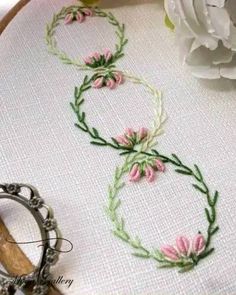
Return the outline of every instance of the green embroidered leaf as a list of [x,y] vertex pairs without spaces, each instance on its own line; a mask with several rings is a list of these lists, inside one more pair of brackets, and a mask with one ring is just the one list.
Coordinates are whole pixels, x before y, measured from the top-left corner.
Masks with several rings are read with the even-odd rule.
[[132,153],[134,153],[136,152],[132,150],[128,150],[123,152],[122,152],[118,155],[122,155],[120,156],[130,154]]
[[116,212],[115,211],[111,211],[109,208],[109,215],[110,219],[114,222],[116,219]]
[[132,253],[132,255],[140,258],[149,258],[149,255],[148,254],[140,253]]
[[130,244],[133,248],[137,249],[140,248],[140,241],[138,240],[132,240],[131,242],[130,240]]
[[196,170],[198,178],[200,179],[198,180],[203,180],[203,177],[199,168],[196,164],[194,166]]
[[172,154],[172,157],[176,160],[179,165],[183,164],[182,163],[176,154]]
[[112,137],[111,139],[114,143],[114,144],[118,146],[119,145],[116,139]]
[[212,221],[209,210],[206,208],[205,207],[205,211],[207,219],[210,224],[212,223]]
[[80,122],[84,122],[85,120],[86,115],[85,112],[82,112],[81,116],[80,117]]
[[83,128],[83,127],[76,123],[74,125],[78,128],[85,132],[87,132],[87,129]]
[[158,268],[171,268],[175,267],[175,264],[168,263],[164,264],[158,265]]
[[129,238],[129,237],[125,232],[121,231],[119,231],[115,230],[114,232],[113,230],[113,234],[121,239],[126,242],[128,242]]
[[107,144],[102,142],[91,141],[90,143],[94,145],[103,146],[105,146]]
[[212,205],[215,206],[217,202],[219,195],[218,191],[216,191],[214,197],[213,202],[212,200]]
[[76,103],[77,107],[79,107],[84,103],[84,99],[80,99],[82,100],[78,100]]
[[199,259],[202,259],[208,256],[213,253],[213,251],[216,249],[212,248],[210,250],[206,251],[199,255]]
[[77,111],[74,104],[71,102],[70,101],[70,105],[75,113],[77,112]]
[[185,175],[191,175],[192,173],[188,171],[179,169],[174,170],[178,173]]
[[113,210],[115,210],[120,206],[121,202],[121,200],[119,199],[113,199],[115,200],[112,205]]
[[191,265],[187,265],[183,267],[179,270],[179,273],[184,273],[189,271],[193,269],[194,268],[194,264],[189,264]]
[[216,211],[214,207],[211,207],[212,215],[211,214],[211,219],[212,223],[214,223],[216,218]]
[[95,137],[99,137],[99,133],[97,129],[96,128],[92,128],[93,132]]
[[217,226],[211,231],[211,235],[213,235],[219,230],[219,226]]
[[194,188],[201,192],[202,193],[206,194],[207,192],[199,186],[196,184],[192,184]]
[[82,88],[84,89],[82,89],[83,91],[84,92],[91,88],[91,85],[87,86]]

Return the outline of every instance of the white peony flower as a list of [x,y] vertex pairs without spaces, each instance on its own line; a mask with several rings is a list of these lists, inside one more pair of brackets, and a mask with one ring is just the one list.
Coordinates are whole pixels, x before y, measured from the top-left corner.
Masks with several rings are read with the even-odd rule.
[[181,59],[188,65],[193,75],[200,78],[215,79],[222,77],[232,79],[236,79],[236,0],[165,0],[165,7],[168,17],[174,25],[178,40],[180,44]]

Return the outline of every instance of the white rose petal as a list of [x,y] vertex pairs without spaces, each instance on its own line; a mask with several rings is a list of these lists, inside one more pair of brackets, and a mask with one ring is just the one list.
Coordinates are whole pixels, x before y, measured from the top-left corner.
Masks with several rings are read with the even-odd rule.
[[236,79],[236,0],[165,0],[165,8],[168,15],[175,26],[176,33],[178,42],[180,46],[181,58],[189,67],[193,75],[200,78],[217,79],[221,77],[225,77],[231,79]]

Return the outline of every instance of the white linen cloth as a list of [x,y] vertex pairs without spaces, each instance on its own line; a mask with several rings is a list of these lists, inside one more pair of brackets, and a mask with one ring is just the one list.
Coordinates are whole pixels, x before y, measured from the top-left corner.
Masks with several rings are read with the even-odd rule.
[[[162,4],[152,0],[106,1],[106,9],[113,12],[118,19],[126,24],[126,32],[129,42],[125,49],[125,56],[116,65],[138,76],[143,76],[164,93],[164,104],[169,118],[165,126],[165,134],[158,139],[158,150],[166,154],[175,153],[188,165],[199,164],[212,190],[219,189],[220,197],[217,209],[220,230],[212,242],[216,250],[214,254],[200,263],[193,271],[181,275],[175,269],[165,270],[157,269],[154,262],[133,257],[130,248],[112,235],[112,227],[104,212],[107,201],[107,188],[112,179],[116,166],[123,164],[123,159],[113,150],[90,145],[88,136],[74,127],[76,119],[69,105],[73,98],[74,87],[80,85],[85,73],[63,64],[55,57],[48,53],[44,41],[45,25],[62,6],[73,2],[65,0],[33,0],[21,11],[2,34],[0,43],[0,182],[26,182],[36,186],[48,204],[54,208],[56,217],[64,236],[74,244],[73,252],[62,255],[60,261],[53,269],[54,277],[62,276],[75,280],[69,289],[64,285],[59,286],[65,294],[77,295],[83,294],[235,294],[236,244],[235,230],[236,222],[235,181],[236,137],[236,82],[226,80],[207,82],[196,80],[179,62],[173,34],[164,25]],[[120,210],[125,218],[127,228],[133,235],[138,234],[148,248],[159,247],[165,244],[173,244],[177,235],[182,234],[192,237],[199,230],[205,231],[207,226],[204,214],[205,199],[191,187],[191,178],[175,174],[172,167],[168,166],[167,172],[159,176],[155,183],[149,185],[144,181],[138,184],[128,184],[122,191],[122,206]],[[126,127],[150,126],[153,118],[153,108],[150,95],[140,86],[126,83],[115,90],[91,90],[85,94],[86,101],[84,107],[91,125],[98,128],[107,138],[121,134]],[[80,25],[59,26],[56,33],[59,46],[71,55],[84,57],[92,52],[114,47],[115,39],[114,28],[104,19],[93,18]],[[0,208],[0,213],[18,241],[39,239],[32,217],[20,207],[6,201]],[[24,245],[24,249],[35,264],[40,250],[34,245]]]

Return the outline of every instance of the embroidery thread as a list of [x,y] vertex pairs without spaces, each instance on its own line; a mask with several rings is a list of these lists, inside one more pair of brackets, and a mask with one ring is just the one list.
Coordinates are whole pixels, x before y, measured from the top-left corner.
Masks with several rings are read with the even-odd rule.
[[[169,157],[161,154],[154,148],[156,144],[155,138],[162,134],[166,116],[163,106],[161,92],[157,90],[145,80],[132,75],[125,71],[117,70],[115,65],[116,61],[124,56],[124,48],[128,41],[125,36],[125,28],[124,24],[120,24],[113,14],[104,11],[98,8],[93,8],[82,6],[75,5],[62,8],[60,12],[54,15],[52,21],[47,25],[46,32],[46,43],[48,47],[48,51],[59,58],[65,64],[71,64],[82,70],[92,71],[92,77],[86,75],[81,85],[74,90],[74,102],[70,104],[76,116],[78,121],[75,125],[89,136],[93,145],[109,147],[119,151],[119,155],[125,155],[124,164],[120,167],[116,167],[114,179],[108,190],[108,203],[106,211],[113,225],[113,234],[128,244],[134,251],[133,255],[141,258],[152,259],[158,262],[158,267],[165,268],[174,267],[179,268],[179,272],[185,272],[191,270],[202,260],[209,256],[214,250],[211,244],[213,237],[219,228],[216,224],[216,206],[219,195],[218,190],[212,195],[206,183],[200,170],[196,164],[192,169],[186,165],[174,154]],[[199,230],[191,240],[184,236],[177,237],[175,245],[164,245],[160,249],[150,250],[144,247],[140,239],[128,233],[125,227],[124,218],[120,216],[118,210],[121,204],[121,200],[118,196],[125,183],[124,178],[128,173],[129,181],[136,182],[145,177],[148,182],[153,182],[158,174],[165,171],[166,165],[172,165],[177,173],[187,176],[191,176],[194,181],[193,186],[196,190],[204,196],[207,202],[205,210],[205,214],[208,224],[207,230],[203,233]],[[84,94],[92,88],[99,89],[103,87],[107,87],[112,90],[125,82],[129,82],[139,84],[146,88],[152,96],[154,105],[155,117],[151,130],[143,127],[136,131],[131,128],[127,128],[123,134],[113,137],[110,139],[105,139],[97,129],[89,125],[86,114],[82,108],[85,101]],[[115,27],[118,40],[115,46],[114,54],[110,49],[106,49],[102,52],[95,52],[85,57],[82,62],[70,58],[65,52],[58,48],[55,36],[55,31],[58,25],[64,20],[65,26],[73,22],[80,23],[84,22],[88,16],[96,16],[106,18],[110,24]]]
[[[75,20],[80,23],[84,21],[86,16],[95,16],[99,17],[106,18],[111,25],[115,27],[115,33],[117,37],[117,41],[115,45],[115,51],[112,55],[112,59],[108,65],[103,65],[102,68],[105,66],[110,68],[114,67],[114,63],[122,57],[124,56],[124,48],[128,41],[125,37],[125,25],[119,23],[119,22],[112,13],[103,11],[98,8],[92,8],[85,6],[74,5],[67,7],[63,7],[58,13],[54,14],[51,22],[47,24],[46,29],[46,34],[45,38],[47,47],[49,52],[54,55],[58,57],[64,64],[69,64],[74,66],[82,70],[92,70],[91,66],[83,63],[68,56],[67,53],[59,48],[58,47],[55,35],[56,29],[61,23],[63,19],[67,25]],[[99,68],[101,65],[97,64],[96,68]]]
[[194,168],[190,168],[186,165],[174,154],[170,157],[159,154],[155,149],[150,153],[145,153],[148,157],[152,157],[164,163],[173,165],[175,168],[175,172],[187,176],[191,176],[195,181],[193,187],[206,197],[208,207],[205,208],[205,214],[208,224],[207,229],[204,236],[200,230],[194,239],[191,247],[188,239],[184,237],[179,237],[176,242],[177,248],[168,245],[159,249],[149,250],[142,244],[140,238],[129,233],[127,231],[125,227],[125,222],[123,217],[119,216],[118,210],[121,205],[121,200],[118,196],[121,189],[124,187],[125,183],[123,180],[124,176],[130,171],[130,167],[136,159],[136,157],[130,158],[130,156],[126,157],[124,165],[116,168],[115,174],[113,182],[109,187],[108,194],[108,204],[106,208],[107,214],[113,225],[113,234],[128,244],[134,250],[133,255],[142,258],[153,259],[159,263],[158,267],[175,267],[180,269],[180,272],[185,272],[192,269],[202,260],[211,254],[215,250],[211,245],[212,238],[219,228],[216,224],[216,206],[219,194],[217,190],[212,196],[208,187],[198,166],[194,164]]

